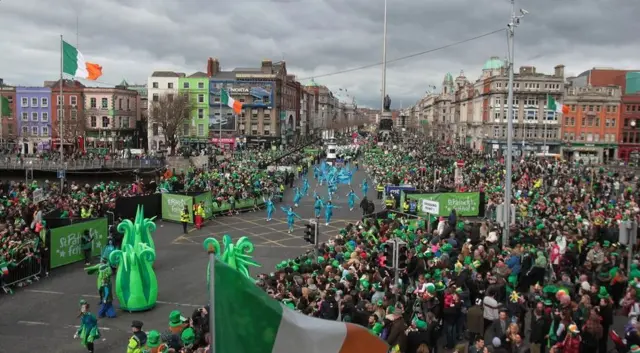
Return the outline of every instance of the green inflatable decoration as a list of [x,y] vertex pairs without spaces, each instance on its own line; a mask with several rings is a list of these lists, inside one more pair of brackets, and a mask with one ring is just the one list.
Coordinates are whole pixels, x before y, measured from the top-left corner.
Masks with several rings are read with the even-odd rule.
[[[254,246],[248,237],[244,236],[238,239],[234,245],[232,239],[229,235],[225,234],[222,239],[222,242],[224,246],[224,252],[220,256],[221,246],[217,239],[213,238],[206,238],[203,245],[206,252],[212,246],[215,252],[215,256],[228,265],[246,276],[246,277],[251,278],[249,271],[249,266],[260,267],[260,264],[254,261],[252,254],[254,250]],[[207,282],[209,285],[210,273],[210,268],[208,264],[207,271]]]
[[121,250],[114,250],[109,257],[109,261],[112,266],[117,266],[115,292],[122,310],[133,312],[150,310],[156,305],[158,292],[158,283],[153,267],[156,255],[151,234],[156,228],[153,219],[145,219],[142,206],[138,206],[135,222],[126,219],[118,225],[117,230],[124,234]]

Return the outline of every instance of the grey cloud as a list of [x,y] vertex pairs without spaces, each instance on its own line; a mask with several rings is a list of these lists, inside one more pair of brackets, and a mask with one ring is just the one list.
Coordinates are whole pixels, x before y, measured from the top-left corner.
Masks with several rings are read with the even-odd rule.
[[[75,43],[75,16],[80,18],[80,48],[88,59],[101,60],[105,74],[101,81],[114,84],[126,77],[129,81],[144,82],[153,70],[204,71],[207,57],[218,57],[225,69],[257,66],[261,59],[286,60],[291,73],[304,78],[380,62],[382,57],[383,0],[273,0],[269,1],[133,0],[69,0],[62,2],[36,0],[0,1],[0,76],[10,83],[35,85],[56,77],[59,69],[59,34],[63,34],[71,43]],[[640,50],[634,43],[635,34],[640,32],[640,25],[636,18],[640,10],[640,2],[609,0],[519,0],[516,5],[530,11],[516,32],[516,66],[535,65],[539,71],[550,72],[555,64],[566,64],[568,73],[579,73],[592,66],[627,67],[634,64]],[[509,0],[451,0],[445,1],[389,0],[388,27],[388,60],[449,44],[506,26],[510,10]],[[462,68],[469,79],[476,80],[486,59],[494,55],[506,57],[506,34],[499,34],[388,65],[387,88],[395,106],[413,104],[430,85],[440,85],[445,72],[451,72],[455,77]],[[319,77],[315,80],[333,89],[346,88],[360,104],[379,107],[381,77],[380,66],[335,76]]]

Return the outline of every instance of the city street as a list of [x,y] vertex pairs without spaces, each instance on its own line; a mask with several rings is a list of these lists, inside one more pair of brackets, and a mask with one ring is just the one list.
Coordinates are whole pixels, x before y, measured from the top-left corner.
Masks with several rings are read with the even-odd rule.
[[[154,236],[157,255],[155,269],[159,285],[158,304],[152,311],[141,313],[127,313],[119,311],[116,319],[99,319],[103,337],[96,345],[96,352],[112,353],[122,352],[130,335],[131,320],[143,320],[145,330],[155,329],[162,332],[168,329],[168,314],[175,309],[181,310],[184,316],[190,316],[194,309],[206,303],[206,277],[207,256],[202,246],[203,240],[209,236],[220,240],[224,234],[229,234],[235,242],[241,236],[248,236],[255,246],[255,260],[263,266],[252,270],[252,274],[273,271],[278,262],[310,250],[310,245],[303,240],[304,224],[313,214],[312,196],[304,197],[296,211],[305,221],[296,220],[293,234],[287,234],[286,218],[279,206],[292,203],[292,190],[287,190],[283,204],[279,204],[271,222],[265,222],[266,211],[250,212],[231,217],[221,217],[208,221],[201,230],[190,229],[187,235],[183,235],[181,224],[157,221],[158,228]],[[94,314],[97,309],[98,299],[95,278],[86,275],[81,266],[76,264],[55,270],[50,277],[19,290],[12,296],[1,296],[0,302],[0,341],[3,347],[16,347],[15,352],[30,352],[41,351],[67,353],[84,351],[79,342],[72,339],[80,319],[77,318],[80,298],[91,303]],[[324,218],[321,218],[320,233],[323,240],[338,233],[340,228],[359,219],[361,212],[359,207],[349,212],[346,197],[349,187],[343,184],[339,190],[339,199],[335,199],[334,219],[329,226],[324,226]],[[354,190],[359,194],[364,172],[356,172],[353,179]],[[375,198],[374,187],[370,181],[369,198]],[[326,196],[326,186],[317,188],[318,193]],[[311,180],[309,194],[313,194],[315,181]]]

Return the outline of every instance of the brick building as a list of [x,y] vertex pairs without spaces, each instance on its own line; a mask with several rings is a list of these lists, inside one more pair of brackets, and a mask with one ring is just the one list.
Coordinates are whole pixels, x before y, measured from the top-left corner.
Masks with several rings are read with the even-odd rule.
[[51,133],[51,147],[58,150],[60,141],[60,121],[62,118],[63,126],[62,140],[65,148],[72,150],[77,148],[79,142],[83,145],[82,139],[85,134],[84,85],[78,81],[74,80],[63,80],[62,97],[60,94],[60,80],[55,81],[45,81],[44,86],[51,88],[51,109],[52,115],[51,122],[52,126]]
[[[8,146],[15,144],[18,133],[17,124],[16,87],[5,85],[2,79],[0,79],[0,96],[5,97],[4,102],[8,103],[7,107],[1,107],[0,112],[1,129],[0,140],[0,147]],[[3,111],[9,114],[2,114]]]

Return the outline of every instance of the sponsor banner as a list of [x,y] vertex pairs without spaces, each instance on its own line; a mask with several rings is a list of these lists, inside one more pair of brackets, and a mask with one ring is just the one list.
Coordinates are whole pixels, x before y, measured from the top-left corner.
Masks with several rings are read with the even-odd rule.
[[398,199],[400,196],[402,191],[414,191],[417,189],[416,188],[410,185],[390,186],[392,185],[388,186],[385,186],[385,195],[391,195],[395,198]]
[[210,192],[206,192],[201,194],[194,197],[194,201],[196,204],[200,204],[203,200],[204,201],[204,205],[205,219],[209,219],[213,216],[212,197]]
[[81,239],[86,229],[89,230],[92,237],[92,256],[99,256],[107,242],[108,232],[108,224],[107,217],[93,220],[57,228],[51,230],[51,240],[50,263],[51,268],[55,268],[84,260],[84,255],[82,249],[82,243]]
[[[466,193],[442,193],[420,194],[404,194],[404,197],[410,200],[417,200],[420,205],[423,200],[429,200],[439,202],[439,212],[438,216],[448,216],[452,210],[456,210],[457,215],[468,217],[475,217],[479,215],[480,211],[480,193],[476,192],[470,192]],[[419,215],[425,216],[425,213],[420,208]]]
[[188,211],[190,219],[188,223],[193,223],[193,198],[192,196],[173,194],[162,194],[162,219],[171,221],[180,222],[180,217],[185,205],[187,206]]

